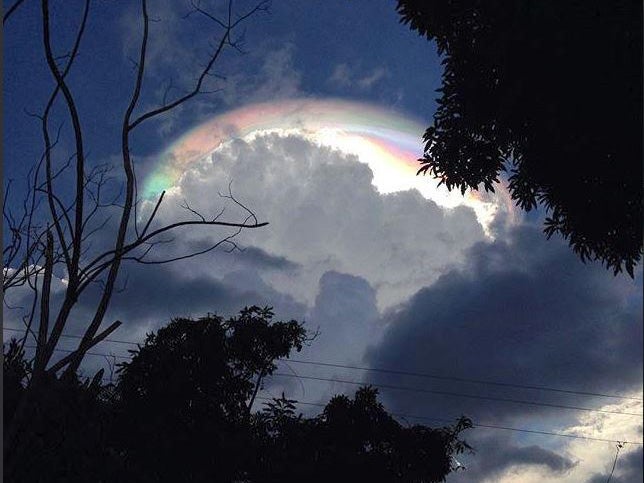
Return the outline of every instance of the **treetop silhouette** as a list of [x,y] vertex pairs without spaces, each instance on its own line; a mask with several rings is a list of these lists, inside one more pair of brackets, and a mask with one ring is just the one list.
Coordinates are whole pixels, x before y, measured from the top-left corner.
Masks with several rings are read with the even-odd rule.
[[564,237],[582,260],[598,260],[616,274],[624,269],[631,275],[642,254],[642,6],[636,2],[572,1],[444,1],[398,0],[397,9],[403,23],[437,45],[444,69],[434,121],[424,134],[425,148],[419,172],[439,178],[448,188],[493,190],[502,175],[507,174],[512,197],[521,208],[528,211],[540,205],[547,210],[544,230],[548,238],[557,233]]
[[[313,340],[298,321],[274,321],[272,309],[253,306],[228,319],[210,314],[199,319],[178,318],[146,337],[145,342],[132,352],[131,360],[119,366],[117,382],[104,385],[102,369],[92,378],[50,376],[43,383],[44,390],[34,402],[33,415],[6,454],[5,476],[13,481],[43,481],[44,471],[56,481],[223,482],[275,483],[285,481],[311,481],[438,482],[457,469],[452,456],[471,449],[459,436],[473,425],[464,417],[451,426],[436,429],[418,425],[405,427],[383,408],[375,388],[363,387],[351,398],[343,395],[332,398],[319,416],[309,417],[296,413],[296,401],[283,396],[270,398],[260,410],[254,404],[266,378],[276,369],[276,362]],[[4,416],[9,423],[14,418],[17,404],[33,371],[18,342],[5,346],[4,373],[5,377]]]

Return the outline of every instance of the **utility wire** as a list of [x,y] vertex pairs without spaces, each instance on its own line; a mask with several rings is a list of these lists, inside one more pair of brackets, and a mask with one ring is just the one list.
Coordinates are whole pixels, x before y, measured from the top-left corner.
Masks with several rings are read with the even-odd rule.
[[[521,428],[517,428],[479,423],[473,423],[474,427],[511,431],[554,436],[603,442],[607,442],[638,445],[644,445],[644,443],[632,441],[616,440],[559,433]],[[410,415],[398,413],[390,413],[394,416],[405,418],[452,423],[454,421],[444,418],[434,418],[426,416]],[[297,376],[290,374],[276,373],[272,375],[281,375],[289,377],[296,377],[317,380],[323,380],[331,382],[342,382],[359,385],[366,384],[353,381],[346,381],[318,378],[314,378],[306,376]],[[126,356],[120,356],[103,353],[94,353],[86,352],[90,355],[105,357],[129,358]],[[299,404],[322,407],[326,406],[325,404],[300,401],[295,401]],[[607,412],[609,411],[595,410],[588,408],[583,408],[565,407],[568,409],[578,409],[590,411],[596,411]],[[262,400],[273,400],[273,398],[258,396],[257,399]],[[55,351],[66,352],[73,352],[75,351],[56,348]],[[641,416],[636,414],[614,412],[618,414]],[[526,403],[538,405],[545,405],[545,403],[535,403],[527,401]],[[481,395],[481,399],[492,399]],[[35,349],[35,346],[25,346],[25,347]],[[375,387],[383,387],[374,384],[370,384]],[[428,392],[424,390],[418,390],[422,392]]]
[[[103,353],[89,352],[85,352],[86,355],[105,357],[110,357],[122,359],[130,359],[130,356],[117,355],[113,354]],[[54,351],[59,352],[72,353],[77,351],[74,350],[65,349],[59,348],[55,348]],[[36,349],[36,346],[32,345],[25,345],[24,348]]]
[[634,413],[574,406],[563,405],[551,403],[539,402],[499,397],[477,395],[465,393],[444,391],[395,385],[371,383],[367,381],[358,381],[319,377],[288,374],[286,373],[273,373],[272,376],[287,377],[329,382],[341,383],[361,386],[366,385],[370,385],[377,388],[399,390],[448,396],[481,400],[485,400],[527,405],[557,408],[558,409],[565,409],[614,414],[642,417],[642,413]]
[[296,359],[289,359],[289,362],[312,365],[365,371],[397,375],[404,375],[425,378],[487,385],[554,392],[586,396],[591,396],[632,400],[642,402],[642,398],[602,393],[571,390],[538,385],[531,385],[476,379],[417,372],[389,369],[368,367],[316,361],[308,361]]
[[624,444],[624,442],[620,442],[618,441],[616,445],[616,452],[611,471],[606,482],[609,483],[614,473],[616,466],[617,460],[619,456],[620,451]]
[[[642,417],[642,414],[590,408],[530,401],[488,396],[476,395],[471,394],[427,389],[393,385],[371,383],[364,381],[356,381],[328,378],[281,373],[273,373],[272,376],[288,377],[320,381],[342,383],[360,386],[369,385],[380,388],[385,389],[403,390],[413,392],[434,394],[455,397],[503,402],[535,406],[550,407],[560,409],[578,410],[592,412],[597,412],[630,416]],[[85,354],[96,356],[128,359],[130,357],[103,353],[88,352]],[[76,351],[66,349],[56,348],[55,351],[70,353]],[[26,345],[27,348],[35,349],[37,346]]]
[[[118,340],[114,339],[106,338],[102,341],[108,342],[132,345],[136,346],[139,343],[132,341]],[[60,337],[67,338],[78,339],[82,339],[83,337],[78,335],[66,334],[61,334]],[[23,333],[26,331],[23,329],[7,327],[3,327],[3,330]]]
[[[630,441],[622,441],[601,438],[577,435],[536,430],[486,424],[473,423],[474,427],[482,428],[503,430],[553,436],[602,442],[619,443],[637,445],[644,445],[644,442]],[[453,424],[454,420],[442,418],[435,418],[427,416],[411,415],[396,413],[389,413],[393,416],[402,418],[406,418],[441,422]],[[296,401],[297,404],[321,407],[326,407],[326,404],[300,401]],[[258,396],[256,399],[272,401],[273,398]]]
[[[289,359],[288,362],[326,367],[330,367],[364,371],[397,375],[405,375],[423,378],[487,385],[544,391],[586,396],[612,398],[644,402],[642,398],[595,392],[580,391],[536,385],[532,385],[476,379],[417,372],[399,370],[382,368],[375,368],[318,361],[309,361],[297,359]],[[107,338],[103,341],[123,344],[134,345],[138,345],[137,342]],[[77,339],[83,339],[80,335],[62,334],[61,337]],[[25,333],[23,329],[12,328],[4,327],[3,330],[19,332]],[[89,355],[105,355],[88,352]],[[129,358],[129,356],[115,356],[121,358]]]

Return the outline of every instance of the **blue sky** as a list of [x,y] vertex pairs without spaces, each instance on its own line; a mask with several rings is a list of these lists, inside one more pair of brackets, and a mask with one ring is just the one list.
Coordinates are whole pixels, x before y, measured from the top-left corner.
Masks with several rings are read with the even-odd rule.
[[[167,199],[157,221],[170,222],[185,215],[179,204],[187,199],[204,211],[219,211],[222,200],[215,195],[235,179],[235,193],[271,224],[266,229],[244,232],[237,240],[244,252],[215,251],[184,263],[146,267],[127,265],[122,274],[128,290],[116,295],[107,318],[125,321],[116,338],[137,341],[175,316],[199,316],[207,312],[232,314],[246,304],[272,304],[279,318],[295,318],[321,330],[320,338],[300,356],[313,360],[572,389],[642,397],[642,266],[634,279],[615,277],[598,265],[583,265],[560,239],[546,241],[539,228],[541,213],[512,218],[501,209],[491,238],[469,208],[448,209],[411,190],[382,194],[372,184],[370,168],[350,153],[329,149],[296,132],[233,140],[186,171]],[[393,1],[273,1],[270,13],[258,12],[239,31],[241,53],[229,48],[216,65],[207,89],[217,90],[136,131],[132,151],[140,178],[158,163],[158,154],[184,133],[208,119],[247,104],[296,98],[340,98],[392,109],[430,124],[442,70],[434,46],[399,23]],[[78,102],[90,163],[119,164],[121,117],[131,94],[141,21],[137,2],[93,1],[86,36],[69,81]],[[478,454],[463,457],[468,470],[449,477],[447,481],[598,482],[612,465],[613,444],[480,429],[470,433]],[[40,113],[53,84],[43,59],[39,2],[26,1],[4,28],[4,183],[15,179],[13,204],[20,200],[25,174],[42,153],[39,121],[29,113]],[[452,417],[462,413],[491,424],[600,437],[642,440],[641,419],[621,415],[424,396],[383,390],[383,400],[392,411]],[[141,107],[158,106],[171,79],[170,97],[188,90],[218,35],[211,22],[197,14],[183,19],[191,6],[178,0],[150,1],[151,41]],[[347,371],[296,367],[304,375],[404,385],[596,409],[641,413],[641,402],[587,397],[433,382]],[[54,42],[57,55],[65,54],[80,17],[82,1],[53,2]],[[275,378],[268,390],[285,390],[300,400],[325,401],[331,395],[356,389],[351,385],[292,381]],[[223,236],[221,232],[185,231],[176,234],[175,243],[160,248],[163,255],[176,256],[187,247],[204,247]],[[641,447],[628,447],[613,481],[627,483],[642,480]],[[55,161],[62,164],[74,150],[63,103],[58,103],[50,126],[62,128]],[[80,333],[98,294],[91,289],[80,303],[68,333]],[[28,293],[18,290],[6,295],[12,306],[27,306]],[[21,310],[5,311],[5,326],[20,327]],[[64,291],[64,273],[59,270],[54,304]],[[123,347],[106,342],[99,350],[123,355]],[[96,238],[96,246],[109,242],[110,223]],[[91,371],[104,362],[88,359],[84,370]],[[70,184],[60,182],[60,194],[70,196]],[[239,11],[246,11],[254,2],[239,1]]]
[[[429,120],[435,106],[435,89],[439,87],[441,69],[432,45],[400,25],[395,11],[388,1],[317,1],[307,2],[273,2],[269,13],[259,12],[238,33],[244,37],[243,48],[246,53],[229,52],[213,72],[252,86],[261,75],[262,61],[269,53],[284,52],[286,67],[294,70],[281,73],[297,75],[298,95],[309,97],[341,97],[373,102],[405,111],[419,118]],[[94,158],[119,154],[112,132],[118,131],[120,117],[131,92],[133,81],[131,61],[139,44],[136,29],[141,27],[134,2],[125,8],[117,2],[97,1],[92,7],[86,39],[70,81],[79,92],[77,96]],[[5,160],[8,173],[19,173],[25,165],[24,158],[32,159],[40,155],[41,148],[32,139],[39,128],[37,120],[28,116],[25,111],[37,114],[52,84],[44,59],[38,2],[27,2],[14,15],[5,32],[4,111]],[[196,68],[205,58],[212,35],[205,35],[208,25],[201,20],[194,22],[180,18],[191,9],[187,2],[150,2],[151,17],[160,19],[159,24],[152,24],[152,43],[181,42],[175,52],[161,52],[150,63],[151,71],[143,98],[158,100],[158,86],[171,79],[179,84],[178,76],[194,77],[195,68],[183,70],[187,62],[180,54],[184,50],[198,53]],[[157,152],[171,136],[177,136],[200,121],[193,111],[183,111],[174,130],[161,134],[158,129],[146,129],[136,143],[137,154],[146,156]],[[55,30],[55,50],[62,55],[73,39],[75,23],[80,17],[82,2],[66,2],[65,8],[54,8],[54,22],[58,11],[61,28]],[[212,104],[210,114],[248,102],[240,95],[226,103],[216,95],[204,95]],[[239,2],[241,11],[253,2]],[[332,80],[337,69],[345,74]],[[373,76],[373,82],[359,83]],[[228,85],[228,91],[239,89]],[[75,10],[76,18],[68,13]],[[167,29],[163,22],[173,25]]]

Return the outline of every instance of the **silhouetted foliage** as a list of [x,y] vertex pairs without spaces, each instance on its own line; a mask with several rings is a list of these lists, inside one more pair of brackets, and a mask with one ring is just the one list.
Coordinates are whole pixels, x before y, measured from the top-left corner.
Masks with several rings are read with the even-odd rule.
[[25,354],[24,350],[16,339],[11,339],[4,349],[3,354],[3,417],[5,422],[12,418],[24,389],[24,386],[31,372],[31,364],[25,358]]
[[398,0],[397,9],[403,22],[437,45],[444,69],[434,124],[425,131],[425,152],[419,173],[431,173],[450,189],[476,189],[481,185],[490,192],[502,173],[508,171],[510,193],[520,207],[528,211],[539,204],[547,209],[545,235],[561,234],[581,258],[599,260],[618,274],[624,267],[631,276],[642,252],[642,2],[591,0],[577,1],[425,0]]
[[454,427],[434,429],[419,425],[404,427],[393,418],[377,400],[377,389],[364,386],[356,392],[353,399],[343,396],[335,396],[326,406],[320,416],[308,420],[295,415],[293,402],[283,397],[273,400],[257,418],[262,437],[256,467],[250,478],[253,482],[272,483],[287,481],[325,482],[336,481],[402,482],[441,482],[455,468],[453,456],[471,448],[458,435],[472,426],[470,419],[462,418]]
[[[92,378],[82,381],[77,377],[68,377],[61,379],[47,375],[30,403],[29,419],[9,448],[5,448],[4,471],[4,481],[27,482],[56,482],[117,481],[120,467],[116,453],[106,444],[106,432],[114,420],[110,405],[102,396],[105,387],[101,385],[102,370]],[[4,349],[3,380],[4,425],[9,424],[14,417],[29,378],[32,377],[31,364],[26,361],[24,351],[14,339]]]
[[[212,314],[197,320],[179,318],[147,337],[144,343],[132,353],[132,360],[121,365],[117,384],[102,385],[103,370],[90,379],[48,377],[37,395],[27,431],[21,432],[16,444],[23,447],[6,452],[10,469],[8,481],[33,482],[45,481],[228,482],[267,483],[289,481],[439,482],[454,469],[452,456],[470,448],[458,435],[472,424],[464,417],[452,427],[433,429],[418,425],[404,428],[377,401],[377,391],[369,387],[359,389],[352,400],[346,396],[334,396],[318,417],[307,418],[296,412],[295,401],[284,397],[269,400],[261,411],[251,411],[262,381],[276,369],[276,361],[312,340],[298,321],[273,321],[272,309],[253,306],[242,310],[238,316],[226,319]],[[14,341],[4,347],[5,418],[12,419],[16,401],[31,373],[20,346]]]
[[297,321],[272,322],[273,313],[267,308],[251,307],[242,310],[239,316],[226,320],[213,314],[198,320],[176,319],[155,334],[150,334],[141,348],[135,352],[131,362],[123,364],[119,378],[121,426],[118,441],[124,449],[128,470],[137,481],[232,481],[239,476],[248,457],[250,402],[261,379],[275,370],[275,359],[287,357],[292,349],[301,350],[307,334]]

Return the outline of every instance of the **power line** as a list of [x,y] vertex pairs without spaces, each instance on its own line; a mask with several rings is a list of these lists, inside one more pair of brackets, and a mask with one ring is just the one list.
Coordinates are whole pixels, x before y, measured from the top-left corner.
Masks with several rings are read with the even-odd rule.
[[[638,445],[644,445],[642,442],[615,440],[585,436],[528,429],[477,423],[473,423],[474,427],[512,431],[543,435],[555,436],[576,439],[588,440],[602,442],[618,443]],[[424,416],[402,414],[400,413],[390,413],[391,415],[403,418],[407,418],[440,422],[453,423],[454,420]],[[326,407],[326,404],[300,401],[296,401],[297,404],[321,407]],[[266,400],[273,400],[273,398],[259,396],[255,399]]]
[[[418,372],[404,371],[393,369],[375,368],[317,361],[307,361],[299,359],[288,359],[289,362],[327,367],[332,367],[398,375],[405,375],[433,379],[454,381],[513,388],[537,390],[584,396],[590,396],[632,400],[634,401],[643,402],[641,398],[611,394],[581,391],[543,386],[538,386],[505,382],[463,378],[454,376],[447,376]],[[634,416],[642,416],[642,414],[616,412],[612,411],[577,407],[502,398],[494,398],[490,396],[462,395],[459,397],[465,397],[522,404],[538,405],[585,411],[595,411]],[[131,357],[118,355],[87,352],[86,354],[94,356],[113,357],[127,360]],[[131,341],[112,339],[104,339],[105,342],[113,342],[121,344],[138,345],[138,343]],[[429,392],[434,394],[451,395],[460,394],[441,391],[435,391],[422,389],[415,389],[419,392]],[[402,386],[393,386],[386,388],[412,391],[416,388]],[[60,336],[74,339],[82,339],[80,335],[64,334]],[[24,333],[24,330],[4,326],[2,330],[7,330]],[[335,380],[328,379],[332,382],[343,382],[349,384],[357,384],[356,382]],[[290,374],[277,374],[273,375],[282,375],[286,377],[296,377]],[[385,388],[384,385],[371,384],[372,386]],[[70,353],[75,351],[63,349],[58,350]],[[34,349],[36,346],[24,346]],[[316,379],[312,377],[305,377],[309,379]]]
[[465,378],[426,373],[379,368],[350,365],[346,365],[337,363],[330,363],[318,361],[308,361],[296,359],[288,359],[288,361],[300,364],[305,364],[328,367],[340,368],[357,370],[381,373],[397,375],[405,375],[424,378],[462,382],[525,389],[546,391],[586,396],[591,396],[632,400],[642,402],[643,399],[635,397],[593,392],[571,390],[546,386],[511,383],[477,379]]
[[[398,375],[405,375],[423,378],[497,386],[561,393],[585,396],[611,398],[629,400],[644,402],[642,398],[595,392],[581,391],[537,385],[532,385],[477,379],[467,378],[401,370],[350,365],[336,363],[317,361],[309,361],[297,359],[288,359],[288,362],[326,367],[330,367]],[[138,345],[138,342],[105,338],[104,342],[110,342],[131,345]],[[69,334],[62,334],[61,337],[77,339],[82,339],[82,336]],[[3,330],[19,332],[25,333],[23,329],[3,327]],[[107,354],[88,353],[86,354],[103,356]],[[115,356],[121,358],[129,358],[129,356]]]
[[[104,338],[103,341],[123,344],[132,345],[138,345],[137,342]],[[78,339],[82,339],[82,336],[70,334],[62,334],[59,336],[65,338]],[[3,327],[3,330],[25,333],[24,329],[13,328],[7,327]]]
[[[544,407],[549,407],[559,409],[577,410],[631,416],[642,417],[642,414],[601,409],[595,409],[584,407],[572,406],[550,403],[539,402],[497,397],[445,391],[394,385],[372,383],[364,381],[356,381],[291,374],[279,373],[273,373],[272,376],[288,377],[320,381],[342,383],[361,386],[368,385],[384,389],[390,389],[432,394],[472,399],[493,401]],[[87,352],[88,355],[128,359],[128,356],[122,356],[104,353],[99,353]],[[55,351],[70,353],[75,351],[66,349],[57,348],[53,350]],[[24,347],[35,349],[35,346],[28,345]]]
[[[110,357],[124,359],[130,359],[130,356],[117,355],[113,354],[103,353],[89,352],[85,352],[86,355],[96,356],[103,357]],[[54,351],[59,352],[72,353],[77,351],[74,350],[58,348],[55,348]],[[32,345],[25,345],[24,348],[36,349],[36,346]]]
[[[477,423],[473,423],[473,427],[503,430],[543,435],[557,436],[568,438],[589,440],[601,442],[607,442],[639,445],[643,445],[644,443],[640,442],[607,439],[574,435],[569,434],[527,429]],[[391,388],[413,390],[420,392],[427,392],[465,397],[470,397],[480,399],[511,401],[501,398],[495,398],[434,391],[415,388],[410,388],[371,384],[373,387]],[[603,412],[626,415],[639,416],[643,415],[637,414],[577,407],[522,401],[527,404],[556,407],[589,411],[596,412]],[[308,376],[299,376],[290,374],[274,373],[274,375],[332,382],[337,382],[358,385],[362,385],[366,384],[355,381],[347,381],[323,378],[316,378]],[[398,413],[390,413],[394,416],[405,418],[442,422],[453,423],[453,421],[445,418],[434,418],[426,416],[410,415]],[[95,356],[108,357],[128,358],[130,357],[99,353],[87,352],[86,354]],[[326,405],[319,403],[296,401],[298,404],[325,407]],[[55,348],[54,351],[65,352],[70,353],[75,351],[65,349]],[[257,399],[264,400],[274,400],[271,398],[258,396]],[[24,347],[35,349],[35,346],[26,346]]]
[[508,398],[478,395],[456,392],[444,391],[395,385],[371,383],[366,381],[357,381],[328,378],[280,373],[273,373],[274,376],[297,378],[320,381],[342,383],[361,386],[366,385],[370,385],[374,387],[386,389],[401,390],[413,392],[424,393],[472,399],[493,401],[554,408],[586,411],[642,417],[642,413],[634,413],[574,406],[523,400]]

